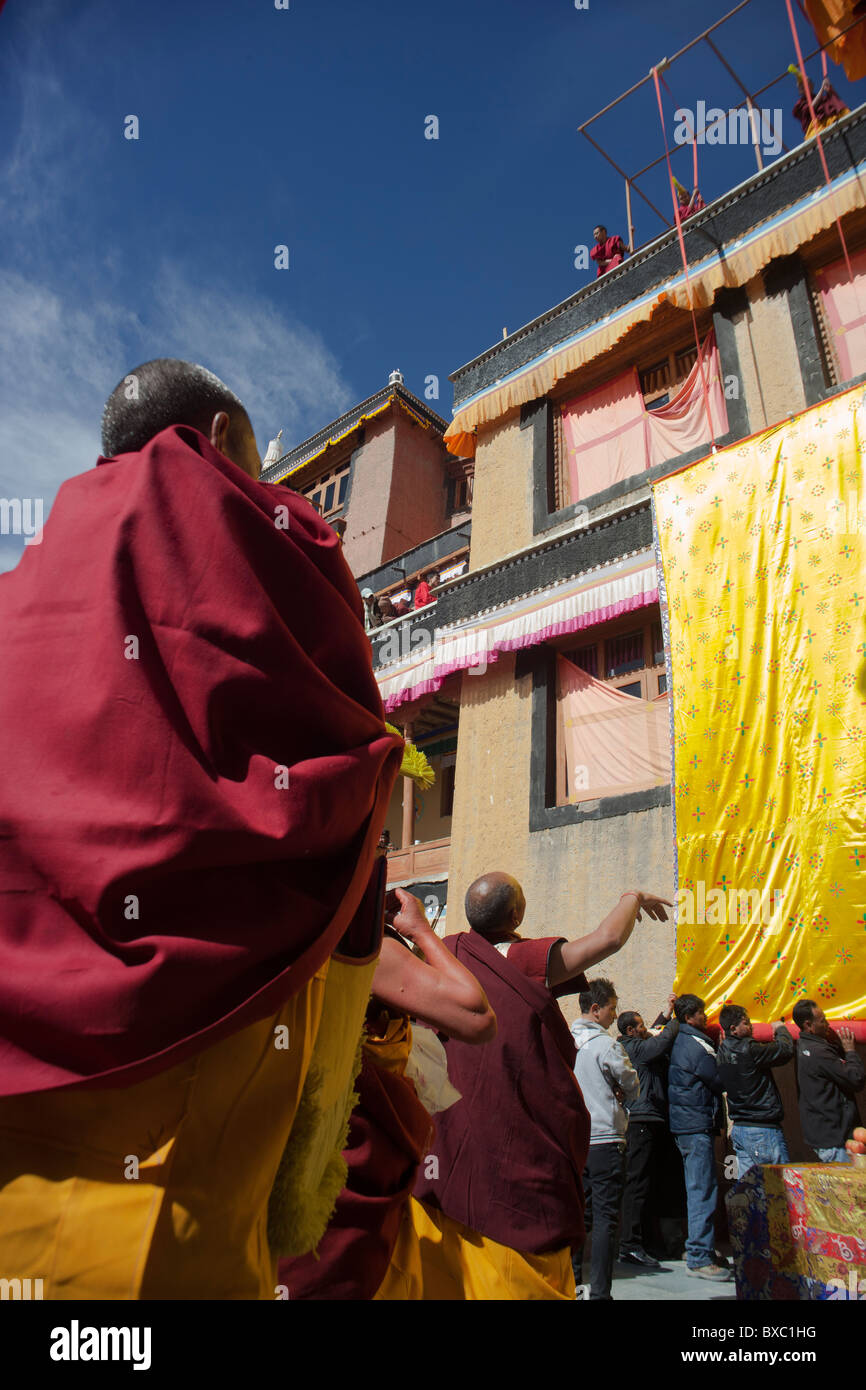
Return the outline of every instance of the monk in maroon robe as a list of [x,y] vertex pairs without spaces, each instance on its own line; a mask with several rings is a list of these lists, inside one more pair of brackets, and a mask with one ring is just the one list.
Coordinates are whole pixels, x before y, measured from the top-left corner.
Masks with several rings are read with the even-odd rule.
[[[463,1097],[437,1121],[438,1177],[420,1176],[414,1192],[422,1204],[514,1253],[551,1257],[551,1297],[564,1296],[557,1283],[568,1284],[574,1297],[569,1247],[580,1245],[584,1237],[582,1179],[590,1133],[589,1117],[574,1074],[575,1048],[557,998],[587,989],[584,971],[618,951],[628,940],[641,913],[666,921],[665,900],[641,892],[625,893],[597,929],[574,941],[559,937],[523,939],[517,934],[527,906],[520,884],[505,873],[490,873],[475,881],[467,891],[465,908],[471,930],[446,938],[444,943],[477,977],[497,1015],[497,1036],[486,1048],[472,1049],[453,1039],[446,1043],[450,1079]],[[519,1287],[519,1266],[512,1260],[502,1265]],[[534,1286],[539,1265],[532,1268]]]
[[627,251],[622,239],[619,235],[608,236],[605,226],[600,225],[594,229],[596,244],[590,249],[590,258],[597,263],[597,278],[624,261],[627,255]]
[[[372,1299],[383,1282],[422,1158],[430,1151],[434,1124],[406,1071],[412,1040],[410,1016],[471,1047],[488,1043],[496,1033],[496,1020],[483,991],[473,976],[452,955],[428,925],[419,900],[400,888],[389,894],[389,918],[400,932],[387,928],[374,978],[361,1071],[356,1083],[358,1102],[351,1116],[348,1143],[343,1153],[348,1168],[347,1179],[324,1237],[313,1254],[279,1262],[278,1279],[290,1299],[344,1300]],[[401,935],[424,954],[422,959],[407,949]]]
[[[805,138],[808,139],[816,133],[812,120],[812,110],[814,111],[817,130],[821,132],[849,113],[849,108],[835,90],[826,76],[816,94],[811,79],[807,78],[809,91],[807,96],[799,69],[791,65],[789,69],[795,77],[800,95],[791,112],[800,122]],[[811,96],[811,111],[809,100]]]
[[[266,1234],[270,1186],[288,1146],[339,946],[344,979],[360,980],[345,964],[374,962],[381,941],[383,898],[376,848],[403,747],[385,728],[357,589],[333,531],[297,493],[258,482],[259,458],[247,412],[233,392],[204,368],[166,358],[130,372],[107,401],[98,467],[62,485],[41,539],[0,582],[4,667],[0,700],[0,1132],[0,1265],[18,1276],[56,1271],[49,1297],[274,1297]],[[362,981],[353,1055],[369,985]]]

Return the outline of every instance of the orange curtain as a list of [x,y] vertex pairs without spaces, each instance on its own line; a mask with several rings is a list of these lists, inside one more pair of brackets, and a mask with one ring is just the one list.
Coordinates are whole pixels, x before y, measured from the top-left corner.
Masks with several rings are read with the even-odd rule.
[[648,436],[648,468],[686,453],[700,446],[710,446],[709,428],[704,400],[704,382],[707,388],[714,439],[720,439],[728,430],[727,415],[721,381],[719,356],[712,330],[702,344],[700,354],[682,387],[668,404],[647,412]]
[[594,494],[646,468],[645,408],[636,369],[632,367],[601,387],[572,400],[563,407],[562,418],[572,501]]
[[842,381],[848,381],[866,371],[866,251],[862,251],[850,257],[855,281],[850,280],[844,258],[818,272],[816,278],[838,360]]
[[564,657],[557,658],[557,713],[560,755],[557,760],[557,803],[562,804],[669,784],[671,765],[668,698],[647,701],[627,694],[590,676]]
[[[805,0],[806,11],[821,45],[834,41],[828,52],[833,61],[842,65],[849,80],[856,81],[866,75],[866,21],[863,17],[857,0]],[[854,24],[859,17],[861,22],[838,38],[839,33]]]
[[562,423],[572,502],[585,498],[639,472],[710,443],[701,372],[708,389],[711,421],[716,440],[727,432],[728,425],[720,374],[719,356],[712,330],[701,345],[701,355],[675,397],[666,405],[647,412],[636,369],[632,367],[603,386],[565,403],[562,409]]

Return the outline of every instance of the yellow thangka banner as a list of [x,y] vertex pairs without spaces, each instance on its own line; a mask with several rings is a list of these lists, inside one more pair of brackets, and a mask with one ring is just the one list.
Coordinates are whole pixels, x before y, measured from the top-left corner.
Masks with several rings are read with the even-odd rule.
[[653,486],[669,635],[674,741],[673,781],[678,882],[677,913],[677,989],[701,995],[713,1016],[726,1001],[741,1003],[760,1022],[789,1016],[798,997],[813,997],[831,1018],[866,1019],[866,783],[864,779],[866,563],[866,502],[862,469],[866,452],[866,390],[860,386],[740,444],[736,444]]

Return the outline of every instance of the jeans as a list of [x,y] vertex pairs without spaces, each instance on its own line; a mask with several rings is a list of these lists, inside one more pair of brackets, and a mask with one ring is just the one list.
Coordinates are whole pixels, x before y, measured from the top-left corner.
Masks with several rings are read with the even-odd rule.
[[781,1164],[790,1162],[784,1134],[779,1126],[759,1127],[736,1124],[732,1127],[731,1138],[738,1165],[738,1179],[742,1180],[751,1167],[768,1164]]
[[712,1135],[699,1133],[674,1136],[683,1159],[685,1175],[688,1221],[688,1236],[686,1242],[686,1261],[689,1268],[694,1269],[715,1263],[715,1213],[717,1201],[717,1179]]
[[821,1163],[851,1163],[851,1157],[847,1150],[843,1147],[816,1148],[815,1151]]
[[630,1119],[627,1132],[626,1155],[626,1177],[622,1208],[622,1221],[620,1235],[620,1247],[625,1249],[644,1248],[644,1213],[649,1214],[648,1197],[658,1181],[662,1151],[667,1140],[666,1127],[662,1121],[648,1122]]
[[[611,1299],[611,1286],[624,1182],[625,1142],[590,1144],[583,1180],[586,1197],[585,1219],[587,1230],[592,1232],[590,1299]],[[577,1284],[582,1282],[583,1247],[573,1255],[573,1265]]]

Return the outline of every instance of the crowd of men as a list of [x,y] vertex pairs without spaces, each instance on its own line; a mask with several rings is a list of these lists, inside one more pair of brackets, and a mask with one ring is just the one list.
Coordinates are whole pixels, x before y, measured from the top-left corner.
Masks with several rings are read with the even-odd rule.
[[[802,1136],[823,1164],[851,1161],[844,1144],[859,1121],[856,1094],[865,1087],[866,1075],[851,1029],[832,1030],[822,1009],[813,1000],[799,1000],[792,1013],[798,1036],[796,1044],[784,1021],[775,1024],[772,1041],[756,1041],[747,1009],[730,1002],[719,1012],[720,1042],[709,1031],[703,1000],[692,994],[672,995],[649,1032],[640,1014],[627,1010],[618,1016],[619,1038],[609,1035],[618,1005],[615,987],[609,979],[596,979],[580,997],[581,1016],[572,1028],[577,1050],[576,1074],[591,1115],[591,1137],[585,1175],[587,1210],[592,1226],[591,1298],[609,1299],[615,1258],[655,1270],[661,1263],[646,1247],[655,1245],[664,1254],[660,1219],[667,1210],[672,1140],[681,1156],[687,1214],[686,1262],[689,1275],[720,1282],[730,1279],[730,1271],[716,1249],[717,1168],[716,1139],[726,1132],[724,1097],[739,1180],[755,1165],[788,1163],[789,1155],[783,1129],[784,1105],[772,1071],[795,1060]],[[581,1280],[582,1250],[574,1258],[576,1279]]]

